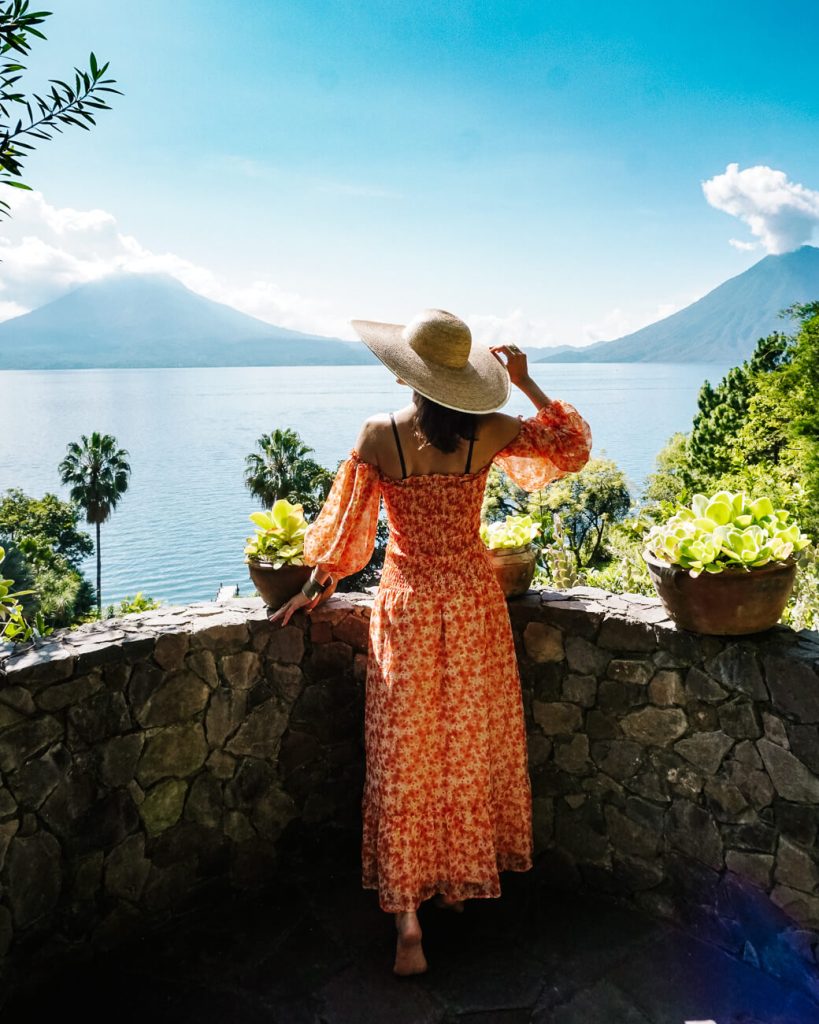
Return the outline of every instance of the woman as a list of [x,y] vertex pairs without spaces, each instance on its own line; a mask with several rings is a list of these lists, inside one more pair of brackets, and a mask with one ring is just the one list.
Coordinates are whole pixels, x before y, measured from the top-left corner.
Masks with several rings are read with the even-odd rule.
[[[528,374],[526,355],[517,346],[477,346],[464,322],[443,310],[425,310],[406,326],[353,320],[357,334],[402,383],[413,389],[412,401],[394,414],[373,416],[362,425],[354,447],[339,469],[326,502],[305,536],[304,558],[315,570],[302,591],[269,617],[285,625],[297,608],[312,610],[324,584],[363,569],[372,555],[382,494],[390,530],[383,569],[371,614],[365,700],[366,773],[362,803],[362,886],[378,890],[380,908],[394,914],[398,933],[394,972],[405,976],[427,970],[417,908],[432,896],[438,906],[463,911],[465,899],[500,897],[499,870],[526,871],[532,867],[531,795],[520,680],[506,601],[479,533],[481,507],[489,468],[494,463],[529,492],[582,467],[590,457],[591,437],[588,424],[570,404],[548,398]],[[512,382],[530,398],[537,412],[526,420],[496,411],[507,401]]]

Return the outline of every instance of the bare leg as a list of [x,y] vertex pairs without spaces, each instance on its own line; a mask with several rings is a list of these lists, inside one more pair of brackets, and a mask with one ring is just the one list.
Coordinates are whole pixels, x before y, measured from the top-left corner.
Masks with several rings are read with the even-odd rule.
[[451,909],[457,912],[463,912],[465,904],[463,900],[458,899],[454,899],[442,893],[437,893],[433,902],[438,907],[446,909]]
[[396,912],[395,917],[396,928],[398,932],[395,961],[393,969],[397,975],[409,975],[426,972],[428,966],[424,954],[422,946],[422,934],[416,911]]

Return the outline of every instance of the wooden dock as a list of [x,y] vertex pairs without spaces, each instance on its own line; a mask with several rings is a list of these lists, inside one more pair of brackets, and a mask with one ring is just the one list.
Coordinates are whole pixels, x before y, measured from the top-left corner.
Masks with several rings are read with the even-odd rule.
[[217,602],[225,602],[230,600],[238,595],[239,591],[238,585],[226,585],[220,584],[215,600]]

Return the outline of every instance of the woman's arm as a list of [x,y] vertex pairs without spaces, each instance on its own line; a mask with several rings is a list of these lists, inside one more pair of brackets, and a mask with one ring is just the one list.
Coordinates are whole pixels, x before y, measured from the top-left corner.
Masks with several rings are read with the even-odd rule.
[[510,346],[503,345],[489,347],[502,364],[497,353],[502,352],[506,357],[505,365],[510,377],[511,382],[519,388],[533,403],[537,409],[546,407],[551,403],[551,399],[547,396],[529,374],[527,356],[525,352],[518,350],[512,351]]

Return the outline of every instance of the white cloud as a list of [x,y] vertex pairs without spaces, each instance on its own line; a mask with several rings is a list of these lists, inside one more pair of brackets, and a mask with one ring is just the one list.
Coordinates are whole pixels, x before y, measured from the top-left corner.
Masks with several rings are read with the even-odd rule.
[[731,238],[733,239],[729,239],[729,245],[741,251],[755,251],[758,247],[758,243],[743,241]]
[[269,280],[230,282],[217,277],[212,271],[170,252],[158,253],[145,248],[135,237],[120,233],[114,216],[102,210],[81,211],[51,206],[40,192],[15,191],[10,200],[12,218],[4,220],[0,248],[0,320],[9,319],[52,300],[81,285],[118,271],[142,273],[168,273],[197,293],[283,327],[331,336],[351,338],[355,337],[346,320],[318,301],[283,289]]
[[[600,318],[583,326],[584,345],[600,341],[616,340],[667,317],[682,307],[673,303],[663,303],[651,310],[639,312],[628,312],[618,307],[610,310]],[[700,296],[695,296],[690,301],[694,301]]]
[[527,318],[519,308],[502,317],[489,314],[472,314],[463,318],[468,322],[474,339],[481,344],[492,345],[514,343],[522,346],[543,346],[557,344],[553,332],[545,323]]
[[[738,163],[730,163],[724,173],[702,183],[703,192],[709,204],[743,221],[768,252],[777,254],[790,251],[810,241],[819,223],[819,192],[788,180],[785,172],[762,165],[753,166],[740,171]],[[748,244],[732,242],[736,247],[745,248]]]

